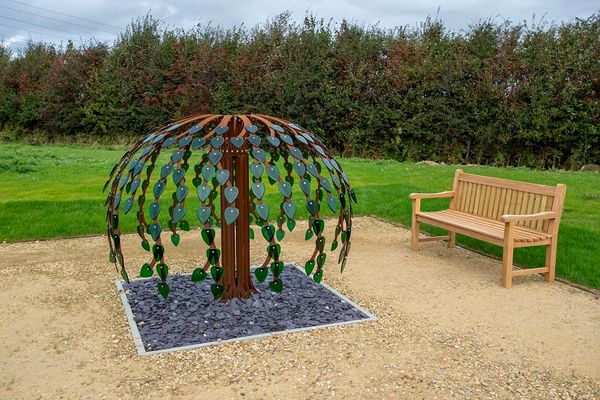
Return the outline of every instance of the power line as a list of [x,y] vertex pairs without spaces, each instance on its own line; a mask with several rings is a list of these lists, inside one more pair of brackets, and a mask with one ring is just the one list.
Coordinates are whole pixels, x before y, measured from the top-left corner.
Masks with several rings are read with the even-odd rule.
[[6,0],[13,3],[18,4],[32,8],[38,9],[43,11],[76,19],[87,22],[105,26],[121,31],[122,28],[108,24],[103,23],[71,15],[55,11],[45,8],[37,6],[32,5],[18,1],[14,0]]
[[[34,33],[39,35],[48,36],[52,36],[52,37],[67,41],[72,39],[70,39],[59,36],[51,34],[27,29],[27,33]],[[18,35],[18,31],[22,31],[24,29],[22,28],[0,23],[0,26],[5,28],[16,29],[17,33],[13,34],[14,35]]]
[[12,21],[19,22],[36,26],[46,29],[66,33],[72,35],[75,33],[68,31],[56,28],[50,28],[50,27],[19,19],[3,16],[0,15],[0,18],[7,19]]
[[[65,21],[57,18],[49,17],[42,15],[34,13],[32,13],[13,8],[0,5],[0,8],[8,9],[9,10],[14,11],[25,14],[47,19],[50,20],[68,24],[80,27],[87,29],[91,28],[90,26],[86,25],[79,24],[74,22]],[[115,35],[115,33],[114,32],[110,32],[102,29],[97,28],[93,28],[99,31]]]

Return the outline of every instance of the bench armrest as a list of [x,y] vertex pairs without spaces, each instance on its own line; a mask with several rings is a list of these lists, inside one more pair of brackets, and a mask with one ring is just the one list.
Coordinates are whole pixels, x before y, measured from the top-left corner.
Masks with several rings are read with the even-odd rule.
[[454,197],[455,193],[454,191],[443,191],[445,192],[433,193],[412,193],[409,195],[409,199],[413,200],[420,199],[443,198],[449,198]]
[[553,211],[546,211],[548,212],[543,212],[532,214],[512,215],[508,214],[504,215],[500,218],[502,222],[512,222],[530,220],[549,220],[558,218],[559,214]]

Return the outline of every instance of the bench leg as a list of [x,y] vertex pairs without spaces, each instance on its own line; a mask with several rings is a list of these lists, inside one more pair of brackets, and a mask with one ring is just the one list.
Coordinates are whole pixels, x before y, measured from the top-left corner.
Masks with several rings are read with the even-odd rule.
[[448,244],[448,248],[454,248],[456,243],[456,233],[454,232],[448,231],[448,237],[449,235]]
[[514,246],[512,244],[503,246],[503,255],[502,286],[506,288],[511,288],[512,286],[513,255]]
[[548,268],[548,272],[544,274],[545,280],[548,282],[554,282],[555,276],[556,256],[557,244],[555,240],[553,240],[552,244],[547,246],[546,249],[545,267]]
[[419,238],[420,230],[419,223],[416,218],[413,215],[412,228],[411,249],[415,251],[419,249]]

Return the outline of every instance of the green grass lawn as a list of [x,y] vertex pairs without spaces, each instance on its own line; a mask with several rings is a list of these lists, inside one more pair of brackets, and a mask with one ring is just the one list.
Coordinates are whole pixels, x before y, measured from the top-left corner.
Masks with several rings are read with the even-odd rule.
[[[101,190],[105,180],[114,163],[119,160],[125,149],[92,148],[61,146],[30,146],[0,143],[0,241],[5,241],[105,233],[103,204],[106,196]],[[462,167],[467,172],[545,184],[566,183],[568,190],[560,229],[557,268],[557,275],[573,282],[600,289],[600,175],[586,172],[540,171],[518,168]],[[412,192],[432,192],[450,189],[456,166],[433,166],[382,160],[344,159],[342,163],[358,195],[358,204],[355,209],[355,215],[373,215],[409,226],[411,206],[407,196]],[[543,248],[516,249],[515,263],[528,266],[543,266],[544,258]],[[500,257],[502,251],[499,247],[459,236],[458,243]],[[421,206],[425,211],[446,208],[449,200],[424,200]],[[121,223],[125,230],[134,231],[135,212],[130,212]],[[269,204],[279,204],[275,193],[271,190]],[[197,221],[192,211],[186,218],[194,225]],[[307,215],[304,207],[299,207],[299,218]],[[424,230],[438,233],[435,229],[424,226]],[[188,204],[188,210],[194,210],[193,204]]]

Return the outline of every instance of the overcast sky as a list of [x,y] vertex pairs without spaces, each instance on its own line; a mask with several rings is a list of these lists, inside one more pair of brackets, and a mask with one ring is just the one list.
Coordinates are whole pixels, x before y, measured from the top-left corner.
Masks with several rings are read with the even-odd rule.
[[336,0],[278,1],[270,0],[248,1],[220,0],[205,1],[181,0],[164,1],[158,0],[133,1],[125,0],[61,0],[57,1],[37,0],[0,0],[0,39],[16,51],[29,39],[60,43],[72,38],[77,43],[83,40],[95,39],[112,43],[120,30],[134,18],[150,13],[170,26],[190,28],[199,23],[230,27],[242,24],[251,27],[287,10],[292,11],[292,18],[300,22],[308,11],[323,19],[333,18],[337,22],[343,19],[386,27],[409,25],[414,26],[429,16],[439,16],[449,28],[459,32],[477,20],[490,18],[500,21],[507,19],[514,21],[531,20],[564,21],[578,17],[586,18],[600,9],[599,2],[591,0],[460,0],[444,3],[439,0]]

